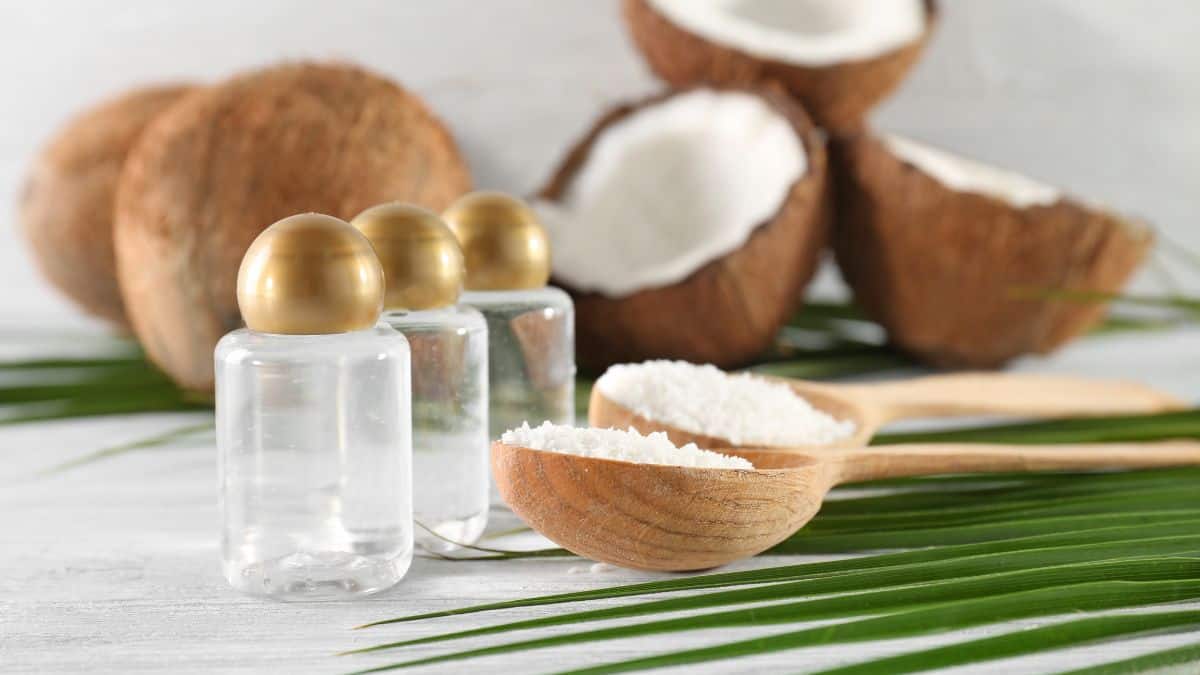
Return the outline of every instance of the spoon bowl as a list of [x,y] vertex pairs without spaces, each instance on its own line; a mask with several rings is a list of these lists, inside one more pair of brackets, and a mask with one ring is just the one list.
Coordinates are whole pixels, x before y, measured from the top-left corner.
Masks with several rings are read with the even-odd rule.
[[677,427],[640,413],[606,396],[598,382],[592,390],[588,409],[590,426],[602,428],[636,428],[640,433],[665,432],[676,446],[692,442],[702,448],[780,449],[815,452],[866,446],[882,426],[897,420],[938,417],[999,416],[1042,418],[1154,413],[1187,408],[1184,401],[1141,384],[1063,376],[1001,373],[958,373],[865,384],[831,384],[762,376],[767,381],[785,384],[812,406],[838,420],[854,422],[853,434],[830,444],[799,446],[768,446],[736,443],[729,439]]
[[543,451],[495,442],[492,446],[492,470],[505,503],[534,530],[580,556],[620,566],[654,570],[686,571],[712,568],[768,550],[804,525],[816,514],[831,484],[830,465],[799,454],[745,451],[732,452],[749,460],[761,469],[707,469],[628,462]]
[[829,489],[842,482],[942,473],[1133,468],[1200,464],[1200,441],[1171,441],[1154,443],[1029,446],[909,444],[818,453],[737,448],[720,450],[749,459],[756,469],[698,468],[638,463],[557,453],[494,442],[491,453],[492,470],[503,499],[526,524],[557,544],[583,557],[624,567],[650,570],[689,571],[708,569],[761,553],[792,535],[816,515]]

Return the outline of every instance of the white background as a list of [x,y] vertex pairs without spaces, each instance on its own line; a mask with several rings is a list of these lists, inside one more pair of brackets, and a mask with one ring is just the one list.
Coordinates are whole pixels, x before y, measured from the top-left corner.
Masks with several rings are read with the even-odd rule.
[[[240,69],[284,59],[333,58],[353,60],[385,72],[424,97],[450,125],[467,154],[478,185],[527,193],[543,181],[566,148],[608,105],[658,88],[627,41],[614,0],[511,0],[365,1],[206,0],[202,2],[59,0],[48,2],[4,2],[0,7],[0,116],[0,209],[14,224],[0,228],[0,301],[5,308],[55,319],[75,313],[36,276],[15,226],[15,203],[28,159],[69,115],[129,86],[165,80],[215,81]],[[1200,248],[1200,6],[1190,0],[957,0],[943,3],[942,21],[929,52],[900,92],[878,111],[877,126],[906,133],[1056,183],[1081,196],[1148,219],[1173,237]]]

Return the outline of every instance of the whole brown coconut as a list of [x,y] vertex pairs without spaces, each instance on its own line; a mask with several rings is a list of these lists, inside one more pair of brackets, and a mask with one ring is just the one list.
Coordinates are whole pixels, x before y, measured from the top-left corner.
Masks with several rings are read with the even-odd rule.
[[674,23],[644,0],[623,0],[623,15],[635,45],[654,73],[673,86],[681,87],[707,83],[735,86],[743,86],[772,81],[780,82],[801,101],[818,126],[841,132],[850,132],[862,126],[865,115],[900,83],[924,50],[936,23],[937,9],[934,0],[925,0],[926,28],[917,40],[875,57],[814,66],[761,58],[692,33]]
[[46,278],[88,313],[125,328],[126,319],[117,279],[112,240],[112,215],[119,174],[129,151],[151,120],[191,89],[185,85],[163,85],[133,90],[88,110],[71,120],[44,148],[33,162],[19,203],[19,218],[39,267]]
[[281,218],[300,212],[320,212],[348,219],[371,205],[397,199],[440,210],[471,186],[468,171],[448,131],[417,97],[382,77],[351,65],[287,64],[246,74],[191,95],[158,118],[129,155],[117,196],[115,242],[120,284],[133,327],[150,357],[183,387],[204,392],[213,386],[212,350],[220,337],[241,324],[235,293],[237,272],[243,254],[260,231]]
[[834,143],[832,152],[838,209],[834,237],[837,262],[857,301],[870,317],[882,324],[895,344],[930,364],[946,367],[997,367],[1022,354],[1050,352],[1092,327],[1106,312],[1103,303],[1045,299],[1046,292],[1060,290],[1110,293],[1120,289],[1148,252],[1154,238],[1146,226],[1065,198],[1043,205],[1016,206],[994,196],[952,189],[892,153],[880,139],[866,135]]
[[[574,289],[557,271],[553,282],[571,293],[576,304],[577,361],[585,368],[599,373],[610,364],[658,358],[679,359],[728,367],[739,366],[764,353],[794,310],[817,265],[828,236],[829,200],[824,139],[800,106],[781,89],[771,86],[752,89],[728,89],[758,96],[791,125],[807,156],[806,172],[792,184],[779,209],[764,222],[758,223],[742,247],[703,265],[681,281],[617,297]],[[687,92],[672,92],[617,108],[600,118],[588,134],[571,150],[538,198],[552,202],[559,200],[588,161],[594,144],[611,127],[644,109]],[[614,236],[609,232],[592,232],[582,236]],[[669,198],[660,195],[663,205],[670,208]]]

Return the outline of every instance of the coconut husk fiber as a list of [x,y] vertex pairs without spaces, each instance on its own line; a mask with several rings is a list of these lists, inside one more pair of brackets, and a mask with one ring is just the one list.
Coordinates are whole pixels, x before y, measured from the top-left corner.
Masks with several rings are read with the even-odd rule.
[[220,336],[241,325],[235,294],[240,259],[252,240],[270,224],[288,215],[312,211],[347,219],[377,203],[399,199],[439,211],[471,186],[468,170],[449,132],[418,97],[382,76],[354,66],[342,64],[292,63],[250,72],[187,96],[156,119],[128,156],[117,195],[115,241],[120,285],[132,325],[151,359],[186,389],[206,391],[213,387],[212,350]]
[[125,311],[118,284],[113,246],[113,210],[118,181],[126,156],[149,123],[193,87],[185,84],[168,84],[134,89],[87,110],[68,122],[48,143],[32,162],[20,200],[18,217],[42,275],[86,312],[127,330]]

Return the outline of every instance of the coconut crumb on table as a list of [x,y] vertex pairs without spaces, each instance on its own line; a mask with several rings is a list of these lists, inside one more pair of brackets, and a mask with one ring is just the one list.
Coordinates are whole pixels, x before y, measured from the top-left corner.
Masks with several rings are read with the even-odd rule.
[[855,432],[855,424],[850,420],[841,421],[815,408],[789,386],[749,374],[729,374],[711,365],[697,365],[681,361],[654,360],[641,363],[611,366],[594,384],[606,397],[645,418],[665,423],[681,430],[727,440],[734,445],[792,446],[829,444],[849,437]]
[[597,562],[589,565],[576,565],[568,568],[567,573],[571,575],[590,574],[607,574],[621,569],[616,566],[601,562]]

